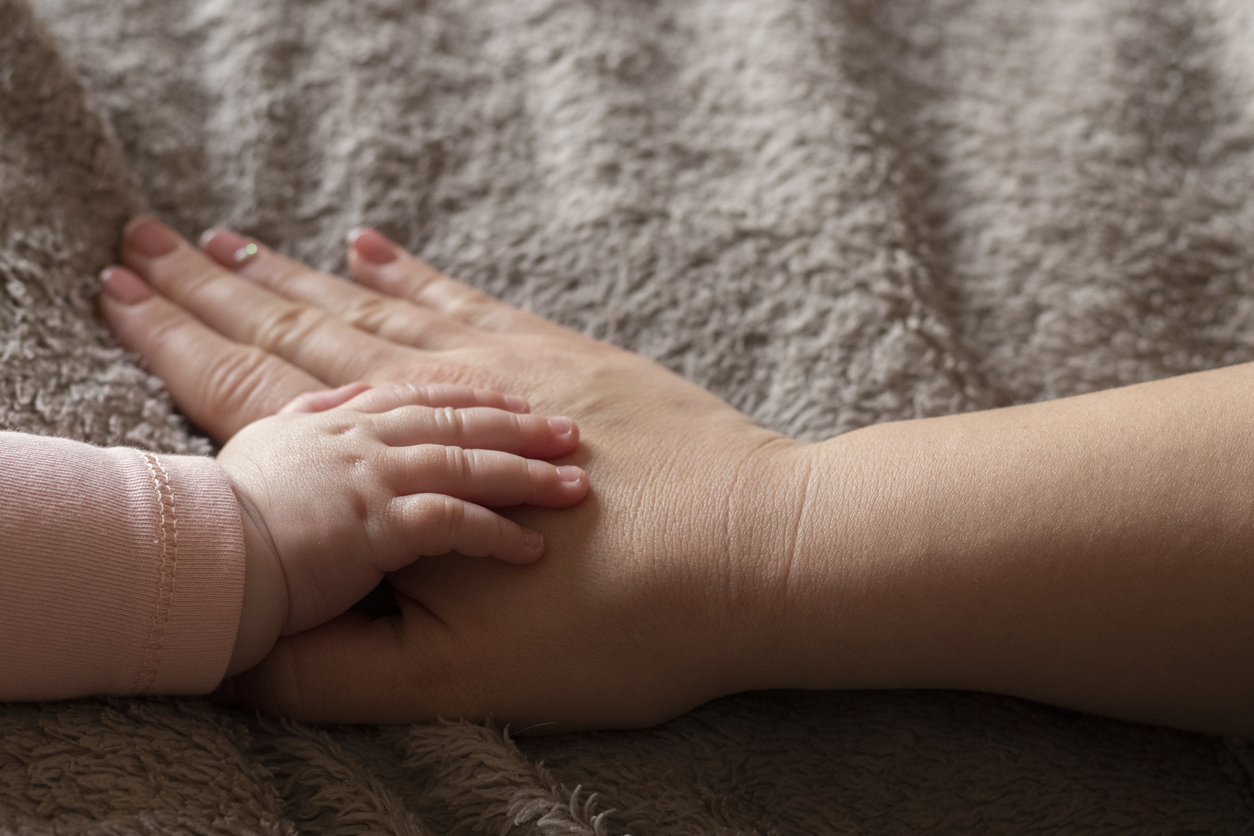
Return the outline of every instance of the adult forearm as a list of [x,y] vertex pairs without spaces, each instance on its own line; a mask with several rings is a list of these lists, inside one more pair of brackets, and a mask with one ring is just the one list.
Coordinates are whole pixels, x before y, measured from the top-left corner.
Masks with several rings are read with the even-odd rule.
[[1053,402],[943,418],[881,425],[792,452],[795,472],[805,472],[804,501],[788,563],[788,588],[775,621],[795,652],[774,656],[773,683],[805,687],[956,687],[1007,693],[1116,716],[1215,731],[1254,731],[1254,368],[1242,366]]

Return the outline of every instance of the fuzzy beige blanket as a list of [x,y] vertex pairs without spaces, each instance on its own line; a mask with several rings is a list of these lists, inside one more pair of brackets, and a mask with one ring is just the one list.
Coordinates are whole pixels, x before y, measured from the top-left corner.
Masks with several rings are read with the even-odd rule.
[[[210,451],[93,318],[94,274],[113,258],[123,220],[145,205],[186,234],[225,222],[327,270],[339,268],[349,228],[371,223],[465,281],[570,326],[643,353],[711,389],[768,426],[812,440],[875,422],[1047,399],[1254,359],[1254,11],[1250,0],[359,0],[0,0],[0,426],[173,452]],[[0,707],[0,830],[23,833],[217,833],[595,834],[816,833],[1254,833],[1254,751],[1250,744],[1110,721],[984,694],[758,693],[720,700],[656,729],[516,741],[497,728],[468,724],[341,730],[270,724],[193,700],[104,700]]]

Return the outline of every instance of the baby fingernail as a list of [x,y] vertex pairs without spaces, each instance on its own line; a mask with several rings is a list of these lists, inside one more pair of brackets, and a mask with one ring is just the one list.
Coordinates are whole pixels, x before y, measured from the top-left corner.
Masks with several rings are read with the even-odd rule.
[[258,244],[230,230],[219,228],[215,228],[205,232],[201,239],[201,248],[213,259],[223,265],[233,269],[243,266],[254,258],[261,250]]
[[101,274],[102,287],[109,296],[120,303],[128,305],[136,304],[152,297],[152,291],[150,287],[128,270],[111,267],[105,269]]
[[537,532],[529,530],[524,530],[523,534],[526,545],[533,550],[538,551],[543,548],[543,537]]
[[560,436],[569,434],[573,428],[573,424],[572,420],[566,417],[554,417],[548,419],[548,424],[552,432],[556,435]]
[[349,236],[350,244],[365,261],[375,265],[385,265],[397,259],[397,253],[394,246],[381,234],[371,229],[358,229],[352,231]]
[[178,247],[179,238],[176,233],[152,217],[143,217],[133,221],[126,231],[126,243],[141,255],[154,258],[166,255]]
[[560,479],[564,482],[574,483],[580,481],[583,474],[582,469],[576,466],[558,466],[557,471]]

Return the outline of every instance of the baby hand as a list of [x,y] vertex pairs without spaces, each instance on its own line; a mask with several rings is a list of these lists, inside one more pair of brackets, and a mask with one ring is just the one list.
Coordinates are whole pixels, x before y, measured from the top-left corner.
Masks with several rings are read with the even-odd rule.
[[277,415],[253,423],[236,434],[218,455],[241,504],[247,553],[245,605],[230,674],[244,669],[262,658],[279,635],[302,631],[343,613],[379,583],[385,573],[401,569],[420,556],[452,552],[525,564],[541,557],[543,537],[485,508],[524,504],[563,507],[578,503],[588,491],[587,475],[577,466],[558,467],[541,460],[569,454],[578,446],[578,430],[568,419],[539,417],[500,407],[526,408],[518,400],[461,387],[397,386],[367,390],[363,383],[301,397]]

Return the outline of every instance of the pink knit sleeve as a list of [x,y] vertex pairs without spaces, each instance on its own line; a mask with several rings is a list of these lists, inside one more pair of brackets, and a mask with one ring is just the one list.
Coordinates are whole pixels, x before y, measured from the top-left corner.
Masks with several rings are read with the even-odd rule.
[[214,460],[201,457],[160,456],[131,448],[106,449],[66,440],[0,431],[0,700],[55,699],[98,694],[164,693],[191,694],[211,691],[225,674],[239,622],[243,594],[244,548],[239,508],[224,473]]

